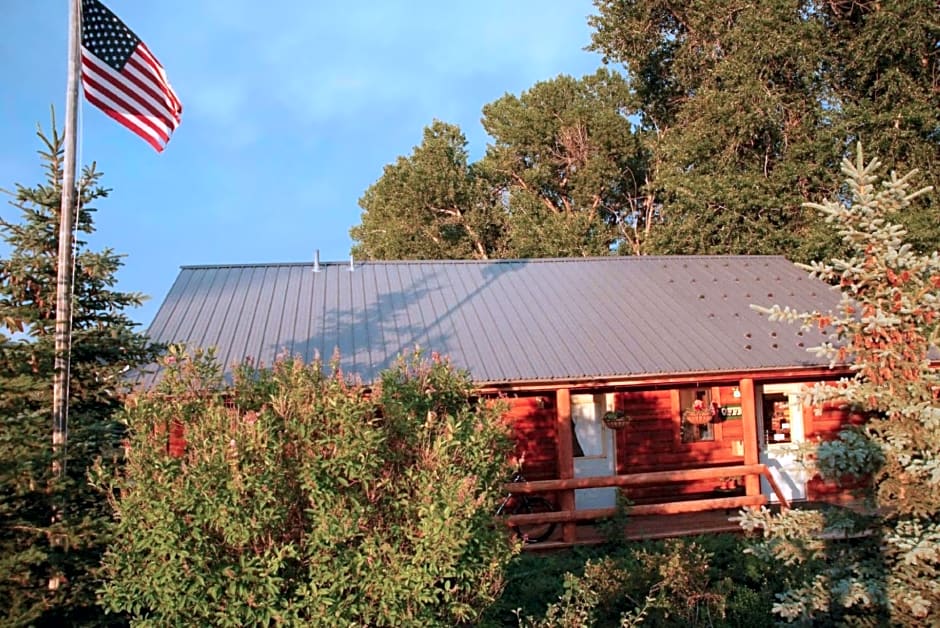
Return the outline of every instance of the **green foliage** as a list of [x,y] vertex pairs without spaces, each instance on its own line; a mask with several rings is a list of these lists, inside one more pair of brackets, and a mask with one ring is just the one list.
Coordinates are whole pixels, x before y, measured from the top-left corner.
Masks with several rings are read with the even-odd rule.
[[753,512],[743,520],[747,527],[763,529],[767,541],[757,550],[800,567],[801,574],[782,595],[777,610],[784,617],[808,622],[833,617],[869,621],[888,618],[893,625],[916,625],[940,614],[940,443],[940,404],[935,393],[940,385],[940,372],[931,367],[929,352],[937,345],[940,316],[940,254],[920,255],[905,240],[906,230],[893,220],[930,188],[911,191],[910,176],[892,175],[879,186],[878,159],[866,163],[859,146],[856,161],[843,162],[848,200],[814,205],[837,230],[849,253],[844,258],[808,266],[814,276],[840,285],[843,297],[838,311],[802,313],[778,306],[765,310],[771,317],[829,330],[830,340],[814,351],[836,362],[851,363],[856,374],[834,386],[816,386],[811,400],[818,405],[837,398],[872,415],[861,434],[845,436],[822,452],[830,459],[820,468],[837,476],[871,469],[875,511],[881,515],[864,536],[851,543],[827,541],[833,535],[827,520],[806,521],[795,511],[779,518]]
[[510,564],[504,593],[482,619],[482,626],[520,625],[525,626],[682,626],[697,625],[720,626],[762,626],[771,623],[772,590],[782,585],[779,572],[768,571],[755,555],[744,553],[745,539],[739,535],[710,535],[688,540],[633,542],[547,554],[523,553]]
[[351,236],[357,242],[352,253],[358,257],[370,259],[483,259],[498,254],[502,247],[502,212],[498,211],[492,192],[484,185],[473,166],[468,163],[465,137],[458,127],[437,121],[424,130],[423,141],[408,158],[401,157],[393,164],[386,166],[380,179],[368,189],[359,201],[363,211],[361,224],[351,229]]
[[794,509],[781,516],[763,508],[749,511],[742,516],[742,525],[746,531],[762,531],[763,539],[747,549],[772,570],[775,565],[786,577],[773,605],[773,612],[786,621],[809,625],[884,625],[888,623],[884,582],[886,565],[880,550],[880,540],[877,534],[872,534],[872,518],[861,517],[850,511],[835,509],[812,510]]
[[[10,250],[8,258],[0,260],[0,331],[8,331],[10,338],[0,333],[0,625],[75,625],[107,623],[96,604],[97,568],[113,522],[106,501],[87,483],[86,472],[99,456],[113,465],[120,457],[121,427],[111,416],[120,406],[124,370],[150,362],[154,349],[134,329],[134,325],[123,311],[140,304],[142,296],[113,290],[122,259],[111,250],[91,252],[80,238],[77,242],[73,305],[73,345],[70,374],[68,459],[63,476],[52,474],[51,420],[58,235],[62,174],[62,140],[53,124],[51,137],[39,131],[46,181],[34,187],[16,186],[10,203],[21,212],[18,223],[0,219],[0,231]],[[79,235],[94,231],[90,203],[107,196],[93,165],[85,169],[79,180],[80,210],[76,223]]]
[[558,257],[605,255],[618,245],[632,252],[639,252],[653,214],[640,192],[647,178],[647,156],[627,115],[632,112],[627,82],[617,73],[601,70],[578,80],[564,75],[538,83],[518,97],[509,94],[483,107],[483,126],[493,140],[479,166],[489,182],[507,202],[509,250],[516,257]]
[[600,558],[606,555],[595,548],[576,547],[568,550],[555,552],[522,552],[514,557],[506,569],[505,584],[500,596],[486,611],[480,623],[484,626],[496,626],[515,625],[519,617],[536,616],[544,613],[550,603],[557,600],[564,590],[565,574],[582,575],[587,560]]
[[443,259],[608,255],[615,247],[639,253],[654,215],[653,207],[640,191],[646,180],[646,155],[629,122],[630,100],[626,82],[620,75],[603,70],[578,80],[565,75],[537,84],[520,96],[506,95],[484,107],[483,126],[494,139],[482,160],[469,164],[465,137],[458,127],[438,122],[425,129],[422,143],[408,158],[400,157],[361,198],[362,222],[351,230],[356,256],[384,259]]
[[[470,378],[435,356],[425,362],[417,355],[399,361],[372,391],[316,364],[282,361],[268,371],[242,366],[231,384],[224,384],[212,356],[171,348],[159,387],[134,399],[123,415],[129,429],[127,462],[121,474],[99,478],[113,495],[120,522],[105,564],[109,580],[102,593],[111,610],[125,610],[142,625],[319,625],[422,626],[472,623],[501,590],[504,564],[511,558],[514,544],[493,516],[507,468],[509,437],[498,406],[472,403]],[[167,454],[167,434],[174,424],[183,426],[187,445],[179,458]]]
[[[858,138],[902,168],[919,167],[937,182],[940,175],[940,108],[937,99],[940,56],[936,54],[939,34],[934,0],[838,2],[807,0],[774,0],[746,5],[732,0],[594,0],[599,13],[588,20],[595,29],[591,48],[604,54],[606,61],[624,63],[641,120],[641,132],[651,156],[651,181],[646,191],[661,208],[662,225],[653,229],[647,251],[658,253],[782,253],[801,261],[831,256],[840,246],[802,203],[839,192],[828,174],[841,160],[851,142]],[[934,201],[924,201],[903,219],[916,235],[912,240],[924,250],[932,250],[940,240]]]
[[[841,193],[829,175],[858,138],[902,169],[920,168],[934,185],[940,184],[940,54],[935,0],[775,0],[746,4],[732,0],[596,0],[591,49],[603,53],[606,64],[623,63],[625,75],[606,68],[577,80],[564,76],[538,83],[518,96],[508,94],[484,106],[482,124],[493,140],[481,161],[469,165],[463,135],[456,127],[434,122],[410,158],[399,158],[362,197],[362,224],[352,229],[355,254],[372,258],[472,258],[572,256],[619,254],[782,254],[801,262],[842,254],[842,244],[804,202]],[[916,250],[931,251],[940,243],[936,201],[923,198],[900,217]]]
[[884,463],[884,455],[880,447],[869,439],[862,430],[854,428],[841,430],[835,439],[822,442],[815,449],[815,467],[822,477],[840,481],[845,474],[857,479],[865,478],[878,472]]
[[629,515],[628,511],[629,507],[632,503],[630,499],[626,497],[623,491],[618,491],[616,497],[615,512],[611,517],[597,522],[597,526],[599,531],[607,543],[615,545],[621,544],[626,541],[626,532],[629,521]]

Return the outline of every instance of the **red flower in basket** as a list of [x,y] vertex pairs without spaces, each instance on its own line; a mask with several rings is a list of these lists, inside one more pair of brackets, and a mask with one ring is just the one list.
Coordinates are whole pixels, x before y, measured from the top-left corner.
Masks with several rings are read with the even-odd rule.
[[691,408],[687,410],[683,413],[683,418],[688,422],[695,425],[703,425],[710,422],[713,418],[713,413],[710,408],[707,408],[704,400],[700,399],[695,399]]

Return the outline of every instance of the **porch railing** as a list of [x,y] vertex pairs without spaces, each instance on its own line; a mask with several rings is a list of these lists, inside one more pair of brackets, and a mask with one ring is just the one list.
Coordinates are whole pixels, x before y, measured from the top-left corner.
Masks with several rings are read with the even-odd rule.
[[[754,475],[765,478],[776,496],[782,510],[789,509],[789,503],[765,464],[753,464],[676,470],[594,477],[535,481],[507,484],[506,490],[515,493],[540,493],[592,488],[650,486],[692,481]],[[626,506],[626,515],[662,515],[688,513],[762,505],[768,501],[763,494],[709,498]],[[547,513],[513,515],[507,520],[510,525],[528,524],[544,522],[568,523],[609,518],[618,513],[616,508],[565,510]]]

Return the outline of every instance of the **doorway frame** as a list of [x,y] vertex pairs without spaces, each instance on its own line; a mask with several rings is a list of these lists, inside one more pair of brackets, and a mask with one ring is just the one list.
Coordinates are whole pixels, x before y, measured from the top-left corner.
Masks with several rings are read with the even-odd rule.
[[[789,502],[806,500],[808,496],[807,489],[810,474],[800,457],[799,450],[801,445],[806,442],[804,392],[806,386],[802,383],[778,383],[760,385],[756,404],[759,462],[765,465]],[[766,416],[766,397],[784,395],[787,402],[788,441],[774,444],[767,436],[774,430],[767,430],[767,421],[773,421],[773,417]],[[761,493],[766,496],[770,503],[779,503],[779,499],[763,476],[760,480]]]
[[[614,410],[615,400],[615,393],[579,393],[571,395],[572,438],[577,441],[585,455],[573,457],[573,474],[575,478],[598,477],[611,477],[616,475],[617,450],[614,431],[607,427],[601,418],[605,412]],[[575,489],[575,509],[611,508],[616,506],[618,490],[616,487]],[[593,415],[590,420],[594,429],[578,432],[577,419],[584,416],[579,410],[586,407],[593,407]],[[591,436],[599,437],[593,441],[583,440]],[[590,403],[585,399],[589,397]]]

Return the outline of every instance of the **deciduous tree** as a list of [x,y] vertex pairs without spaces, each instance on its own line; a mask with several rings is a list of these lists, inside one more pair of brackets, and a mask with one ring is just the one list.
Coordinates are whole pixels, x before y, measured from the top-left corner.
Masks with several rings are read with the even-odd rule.
[[519,96],[507,95],[483,107],[483,127],[493,139],[480,165],[489,183],[505,200],[509,249],[514,257],[588,256],[609,254],[618,247],[635,254],[643,251],[647,233],[655,218],[655,210],[642,191],[647,179],[647,155],[630,122],[631,100],[626,81],[618,73],[602,70],[578,80],[564,75],[535,85]]
[[479,176],[475,167],[469,163],[465,137],[458,127],[440,122],[435,122],[425,130],[422,142],[409,157],[399,157],[396,162],[385,167],[382,177],[366,191],[360,201],[363,211],[361,224],[351,228],[351,236],[356,242],[352,252],[357,257],[369,259],[485,259],[498,255],[503,246],[502,213],[498,207],[498,199]]
[[537,84],[519,96],[507,95],[484,107],[482,124],[493,140],[481,161],[469,163],[465,137],[457,127],[437,122],[425,130],[422,144],[409,156],[386,167],[381,178],[369,188],[361,200],[362,223],[351,230],[355,254],[369,258],[402,259],[444,259],[606,255],[617,249],[636,253],[643,252],[648,231],[657,218],[655,208],[642,189],[648,178],[646,150],[634,133],[629,117],[631,110],[627,85],[620,75],[604,70],[578,80],[564,75]]
[[[801,261],[829,257],[839,246],[803,203],[839,192],[828,176],[856,138],[900,168],[920,168],[935,185],[940,172],[940,33],[934,0],[847,1],[779,0],[747,4],[738,0],[594,0],[599,13],[589,19],[595,30],[590,47],[626,67],[650,155],[651,183],[646,189],[661,209],[663,224],[653,231],[649,251],[664,253],[782,253]],[[910,241],[923,250],[933,250],[940,241],[935,200],[915,206],[900,220],[911,229]]]

